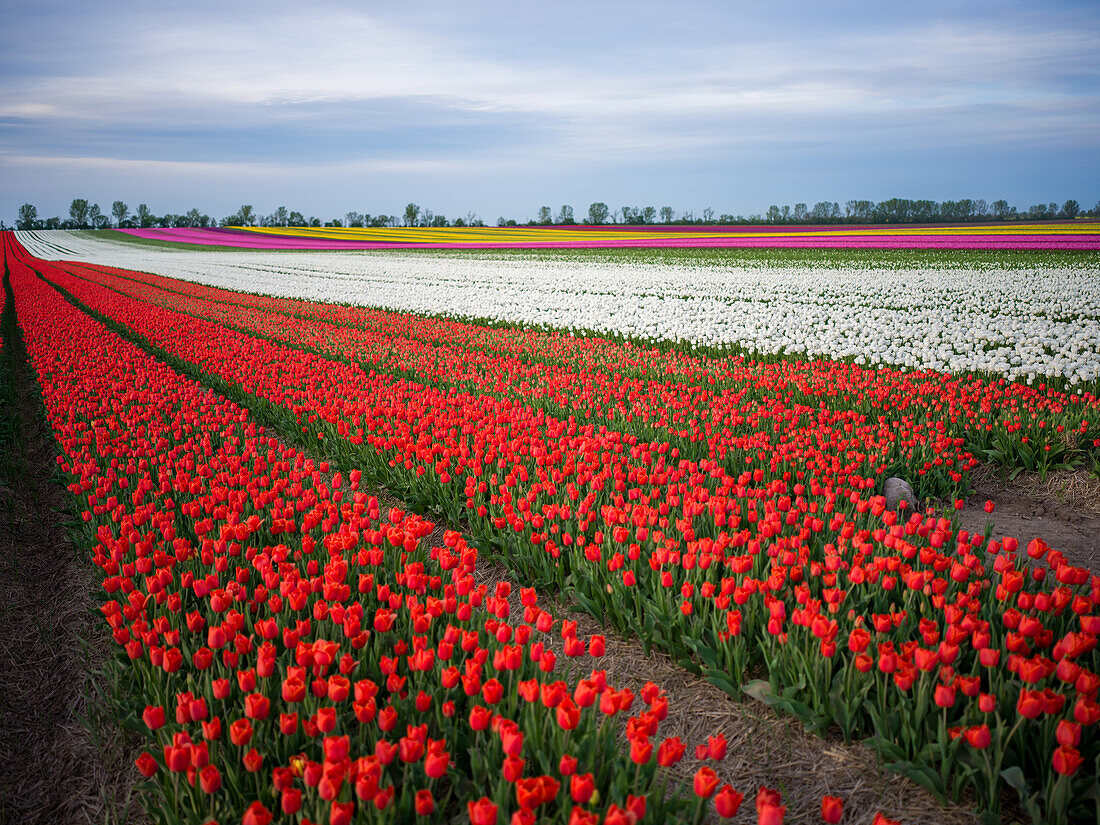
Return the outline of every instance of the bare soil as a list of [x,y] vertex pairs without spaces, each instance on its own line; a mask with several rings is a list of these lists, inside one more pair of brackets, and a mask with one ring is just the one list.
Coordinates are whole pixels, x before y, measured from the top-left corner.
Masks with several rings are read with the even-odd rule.
[[[1007,536],[1016,537],[1022,551],[1032,539],[1039,538],[1064,555],[1071,564],[1087,568],[1100,576],[1100,479],[1083,472],[1056,472],[1043,479],[1034,474],[1021,474],[1013,480],[989,467],[983,467],[973,473],[973,491],[957,514],[960,526],[971,532],[983,533],[988,522],[993,524],[992,538],[1000,540]],[[985,511],[986,501],[995,503],[992,515]],[[1029,558],[1021,552],[1021,558]]]

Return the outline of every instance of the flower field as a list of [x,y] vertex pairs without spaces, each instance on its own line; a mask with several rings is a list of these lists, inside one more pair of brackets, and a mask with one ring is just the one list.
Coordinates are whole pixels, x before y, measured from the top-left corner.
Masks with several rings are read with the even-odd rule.
[[119,231],[143,238],[200,245],[224,245],[258,249],[301,248],[327,249],[430,248],[434,247],[465,248],[740,248],[937,249],[1013,249],[1100,250],[1100,224],[1072,222],[1058,223],[1018,223],[981,226],[739,226],[733,227],[711,226],[548,226],[513,228],[342,228],[247,227],[219,229],[132,229]]
[[1094,259],[1035,252],[1022,259],[967,259],[955,252],[915,266],[881,257],[796,264],[767,258],[747,258],[737,250],[681,250],[676,257],[655,261],[653,252],[621,258],[587,252],[452,253],[429,258],[425,252],[348,252],[178,251],[98,240],[76,232],[19,232],[16,237],[39,258],[116,266],[224,288],[326,302],[344,302],[391,310],[574,331],[578,335],[620,336],[661,348],[671,341],[719,350],[719,355],[803,355],[870,365],[960,373],[973,372],[1096,392],[1100,389],[1100,277]]
[[[85,547],[102,574],[102,610],[128,690],[122,713],[148,744],[136,766],[164,801],[161,820],[202,823],[429,821],[608,823],[698,821],[704,816],[782,823],[783,798],[769,789],[722,785],[710,764],[724,753],[722,740],[688,744],[660,733],[668,702],[658,684],[635,694],[610,684],[600,666],[604,636],[583,637],[538,594],[556,592],[622,634],[662,651],[731,694],[756,696],[819,734],[866,740],[882,761],[944,799],[964,799],[992,823],[1008,804],[1034,822],[1094,822],[1099,812],[1100,578],[1038,539],[1025,546],[956,528],[952,506],[979,460],[1044,472],[1066,466],[1100,469],[1100,298],[1094,266],[1050,263],[1027,273],[966,267],[923,273],[864,267],[821,274],[799,267],[654,266],[510,258],[174,252],[87,240],[74,233],[4,234],[4,257],[20,331],[40,386]],[[910,479],[927,508],[886,510],[881,483],[891,475]],[[490,557],[528,587],[477,585],[474,568]],[[695,785],[678,794],[666,771],[695,755]],[[820,821],[873,821],[826,796]],[[365,490],[382,486],[430,517],[383,506]],[[563,680],[556,659],[570,659],[581,676]]]

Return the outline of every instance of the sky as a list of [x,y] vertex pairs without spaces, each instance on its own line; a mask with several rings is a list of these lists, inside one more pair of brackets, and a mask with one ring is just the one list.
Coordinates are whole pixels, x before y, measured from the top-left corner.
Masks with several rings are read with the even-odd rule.
[[540,206],[572,205],[579,219],[593,200],[619,206],[670,206],[678,213],[761,214],[772,204],[890,198],[1002,198],[1019,207],[1075,199],[1089,209],[1100,197],[1100,2],[691,2],[354,2],[113,2],[0,0],[0,218],[12,223],[20,203],[36,204],[40,218],[66,214],[74,196],[98,203],[106,214],[116,198],[159,214],[197,209],[218,219],[249,203],[262,215],[280,205],[325,219],[349,212],[400,214],[409,201],[446,216],[534,218]]

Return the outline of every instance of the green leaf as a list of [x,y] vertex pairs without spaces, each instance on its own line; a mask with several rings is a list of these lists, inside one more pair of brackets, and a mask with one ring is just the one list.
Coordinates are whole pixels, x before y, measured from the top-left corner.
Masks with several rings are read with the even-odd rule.
[[904,759],[905,751],[898,745],[890,741],[878,736],[872,736],[867,740],[872,747],[879,753],[883,761],[900,761]]
[[883,767],[903,775],[920,785],[935,795],[940,802],[946,802],[946,795],[941,777],[928,766],[915,764],[907,761],[889,762]]
[[713,647],[698,639],[686,638],[685,642],[704,663],[712,668],[717,667],[717,652]]
[[709,682],[725,692],[735,697],[739,697],[741,693],[741,689],[735,684],[724,674],[719,671],[708,670],[706,677]]
[[761,702],[770,705],[775,697],[771,691],[771,687],[768,681],[757,679],[751,681],[744,685],[742,689],[744,693]]
[[810,706],[803,702],[785,698],[776,698],[772,705],[776,708],[790,713],[812,729],[816,730],[819,716]]
[[1012,766],[1001,771],[1001,777],[1012,787],[1018,791],[1021,797],[1026,797],[1028,794],[1027,782],[1022,770],[1019,766]]

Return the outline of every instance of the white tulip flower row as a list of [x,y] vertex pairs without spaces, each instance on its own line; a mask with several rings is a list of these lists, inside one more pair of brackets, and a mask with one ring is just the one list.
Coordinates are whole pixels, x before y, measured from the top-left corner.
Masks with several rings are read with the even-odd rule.
[[853,359],[862,364],[883,364],[950,371],[985,370],[1019,381],[1046,375],[1061,377],[1073,384],[1091,384],[1100,379],[1100,264],[994,267],[885,268],[873,265],[814,266],[724,263],[712,256],[666,261],[581,255],[345,251],[299,252],[177,250],[102,240],[75,232],[17,232],[18,240],[38,257],[116,266],[246,292],[465,318],[477,318],[713,346],[735,345],[762,352]]

